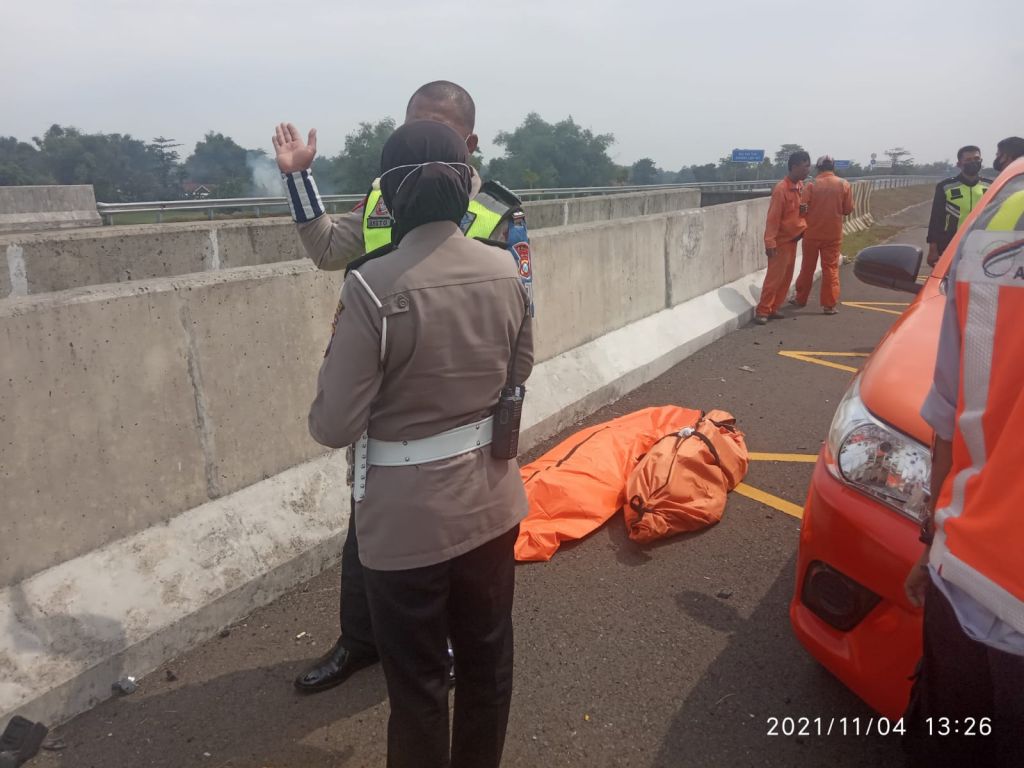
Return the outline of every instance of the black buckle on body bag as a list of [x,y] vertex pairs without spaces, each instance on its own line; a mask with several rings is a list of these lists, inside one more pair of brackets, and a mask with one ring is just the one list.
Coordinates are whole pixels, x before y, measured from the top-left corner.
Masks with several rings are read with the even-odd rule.
[[515,459],[517,455],[523,403],[526,391],[525,386],[515,384],[515,368],[521,334],[529,313],[524,314],[513,349],[511,361],[505,385],[501,391],[498,402],[493,411],[493,426],[491,448],[491,458],[506,460]]

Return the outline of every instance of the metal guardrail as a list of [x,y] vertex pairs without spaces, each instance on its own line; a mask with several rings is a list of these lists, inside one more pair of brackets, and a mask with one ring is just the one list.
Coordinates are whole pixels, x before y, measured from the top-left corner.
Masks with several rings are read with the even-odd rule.
[[[281,197],[265,197],[155,201],[127,203],[97,203],[97,208],[105,224],[113,224],[115,215],[134,213],[154,213],[157,223],[161,222],[165,213],[184,211],[199,211],[207,213],[207,218],[212,220],[216,210],[231,210],[237,212],[251,212],[256,218],[265,212],[281,213],[288,210],[287,198]],[[529,189],[513,190],[522,200],[559,199],[598,195],[694,188],[716,191],[769,191],[777,179],[757,180],[713,182],[693,182],[669,184]],[[939,176],[872,176],[848,178],[849,181],[870,181],[873,189],[907,186],[938,181]],[[364,199],[364,194],[322,195],[328,213],[338,213],[341,205],[353,205]]]

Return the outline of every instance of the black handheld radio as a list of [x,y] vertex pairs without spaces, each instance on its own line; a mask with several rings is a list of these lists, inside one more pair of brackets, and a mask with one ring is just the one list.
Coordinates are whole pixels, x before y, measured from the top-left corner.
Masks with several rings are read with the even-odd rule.
[[515,366],[518,354],[519,343],[523,328],[529,315],[527,310],[519,329],[513,349],[506,383],[501,392],[493,413],[493,427],[491,447],[491,456],[496,459],[510,460],[517,457],[519,436],[523,403],[526,391],[525,386],[515,383]]
[[491,447],[491,454],[494,459],[515,459],[518,454],[518,444],[523,402],[525,394],[525,386],[507,386],[503,388],[497,405],[494,411],[493,433]]

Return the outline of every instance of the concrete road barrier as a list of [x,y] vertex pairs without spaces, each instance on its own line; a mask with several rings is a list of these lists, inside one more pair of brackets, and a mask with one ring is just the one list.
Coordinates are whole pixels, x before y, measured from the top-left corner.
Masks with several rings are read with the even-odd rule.
[[98,213],[92,185],[41,185],[37,186],[0,186],[0,233],[48,230],[99,226],[103,223]]
[[[46,232],[0,235],[0,275],[0,298],[39,294],[89,286],[175,276],[199,272],[290,261],[306,257],[290,218],[272,218],[228,221],[115,226],[79,232]],[[587,197],[567,200],[532,201],[525,204],[531,231],[571,224],[596,222],[696,208],[701,204],[699,189],[673,189],[641,193]]]

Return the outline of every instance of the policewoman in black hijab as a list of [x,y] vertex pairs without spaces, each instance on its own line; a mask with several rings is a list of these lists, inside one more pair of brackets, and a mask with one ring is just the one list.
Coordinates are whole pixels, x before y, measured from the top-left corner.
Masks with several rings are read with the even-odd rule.
[[[391,708],[388,730],[388,768],[488,768],[500,764],[511,698],[513,655],[514,542],[528,507],[517,463],[518,414],[534,359],[528,295],[506,250],[464,237],[458,227],[468,205],[471,177],[465,141],[449,127],[433,121],[417,121],[398,128],[383,149],[381,184],[384,200],[395,219],[392,246],[354,263],[346,276],[332,339],[319,375],[317,395],[308,418],[312,437],[334,449],[355,444],[354,478],[355,524],[374,632],[387,682]],[[454,647],[457,680],[452,728],[449,733],[446,637]]]

